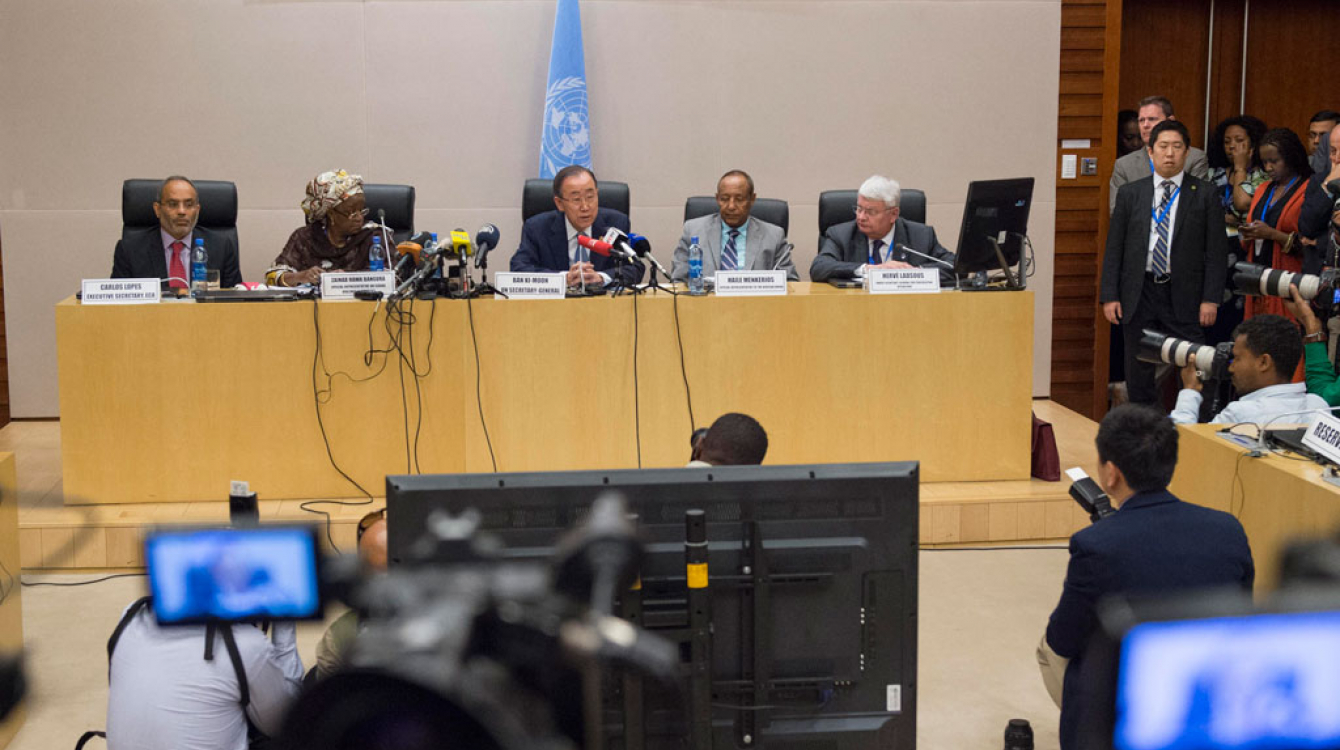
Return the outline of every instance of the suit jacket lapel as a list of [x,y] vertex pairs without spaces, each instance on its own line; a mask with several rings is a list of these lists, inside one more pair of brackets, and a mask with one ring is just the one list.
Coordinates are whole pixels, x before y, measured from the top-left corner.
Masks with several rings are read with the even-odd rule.
[[[1137,226],[1142,230],[1135,235],[1139,238],[1139,246],[1146,255],[1148,253],[1149,241],[1152,230],[1152,211],[1154,187],[1152,178],[1143,178],[1145,182],[1142,182],[1137,194],[1137,215],[1139,219]],[[1140,265],[1143,272],[1145,266],[1143,261]],[[1144,258],[1145,254],[1139,257]]]
[[551,226],[551,232],[554,239],[553,245],[558,253],[551,260],[556,268],[560,268],[565,271],[571,267],[571,263],[568,253],[568,240],[566,232],[566,218],[562,212],[555,211],[555,219]]
[[700,239],[704,252],[710,259],[710,267],[714,272],[721,270],[721,255],[723,247],[721,242],[722,222],[719,212],[709,217],[705,234]]
[[[158,279],[166,279],[169,275],[167,261],[165,255],[165,249],[162,243],[162,230],[157,228],[150,232],[148,243],[144,250],[148,255],[148,267],[152,269]],[[186,273],[189,277],[189,267]]]
[[866,263],[869,258],[869,240],[861,231],[853,220],[851,224],[852,228],[852,232],[847,244],[848,262],[862,263]]
[[747,220],[745,225],[746,233],[745,251],[748,262],[748,270],[769,270],[771,266],[762,259],[762,243],[760,223],[751,216]]
[[[1184,174],[1181,190],[1179,192],[1176,213],[1172,234],[1169,240],[1170,264],[1172,248],[1181,232],[1184,223],[1184,219],[1190,210],[1191,204],[1198,195],[1197,186],[1190,174]],[[1153,198],[1151,194],[1151,202]]]

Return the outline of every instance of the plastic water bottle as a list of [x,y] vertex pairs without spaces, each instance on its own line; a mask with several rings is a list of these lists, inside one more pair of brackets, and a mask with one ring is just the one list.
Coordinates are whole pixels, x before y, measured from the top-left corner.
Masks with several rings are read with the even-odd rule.
[[688,253],[688,289],[690,295],[705,295],[703,276],[703,251],[697,236],[692,236]]
[[374,235],[369,255],[369,270],[374,272],[385,271],[385,258],[381,243],[381,237]]
[[202,238],[195,238],[191,255],[191,282],[192,296],[197,296],[207,289],[207,277],[208,255]]

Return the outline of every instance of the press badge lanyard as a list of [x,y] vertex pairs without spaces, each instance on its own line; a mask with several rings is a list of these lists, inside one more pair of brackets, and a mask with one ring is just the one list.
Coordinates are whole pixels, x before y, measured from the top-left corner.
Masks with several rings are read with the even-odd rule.
[[1175,203],[1180,193],[1180,185],[1175,187],[1161,212],[1156,209],[1151,209],[1151,216],[1156,227],[1162,222]]
[[[1265,222],[1272,206],[1274,197],[1278,183],[1272,185],[1264,203],[1264,207],[1260,216],[1261,220]],[[1285,195],[1287,196],[1289,192],[1297,181],[1299,177],[1295,176],[1285,188]]]

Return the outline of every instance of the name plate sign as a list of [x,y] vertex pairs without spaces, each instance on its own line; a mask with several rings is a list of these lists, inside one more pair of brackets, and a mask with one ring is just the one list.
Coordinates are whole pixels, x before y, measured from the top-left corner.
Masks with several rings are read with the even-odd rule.
[[1302,442],[1333,463],[1340,465],[1340,419],[1328,414],[1317,414],[1315,420],[1304,433]]
[[362,272],[329,272],[321,274],[321,292],[323,300],[346,300],[353,299],[356,292],[368,290],[382,293],[383,297],[389,297],[394,291],[396,287],[395,275],[393,271],[366,271]]
[[719,296],[773,296],[786,295],[788,291],[786,270],[767,270],[765,271],[718,271],[715,276],[715,293]]
[[865,285],[868,292],[872,294],[930,293],[940,293],[939,270],[931,268],[887,269],[867,268]]
[[159,303],[161,298],[160,289],[160,280],[155,278],[141,278],[137,279],[82,279],[81,296],[81,303],[88,305],[111,304],[140,304]]
[[564,299],[566,294],[566,273],[510,273],[500,272],[495,275],[495,287],[510,299]]

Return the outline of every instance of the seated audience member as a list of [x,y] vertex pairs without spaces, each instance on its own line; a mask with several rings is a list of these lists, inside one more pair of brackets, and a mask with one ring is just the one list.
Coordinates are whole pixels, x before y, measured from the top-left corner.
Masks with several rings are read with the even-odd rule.
[[1117,513],[1075,533],[1069,542],[1070,556],[1060,600],[1051,615],[1038,656],[1046,674],[1058,657],[1070,660],[1065,668],[1059,733],[1061,750],[1111,746],[1113,703],[1093,696],[1094,686],[1102,684],[1106,667],[1087,650],[1099,627],[1096,610],[1099,601],[1108,595],[1163,595],[1214,587],[1236,587],[1251,591],[1255,570],[1247,538],[1239,521],[1227,513],[1184,502],[1167,491],[1177,463],[1178,429],[1158,411],[1148,406],[1129,404],[1113,408],[1101,422],[1097,436],[1098,474],[1094,478],[1110,498]]
[[1320,273],[1324,268],[1333,268],[1340,265],[1337,253],[1340,249],[1340,211],[1336,208],[1340,201],[1340,125],[1336,127],[1321,139],[1320,149],[1328,155],[1324,170],[1318,170],[1308,182],[1303,204],[1298,221],[1299,234],[1315,242],[1315,246],[1306,248],[1303,271],[1310,274]]
[[1333,129],[1340,125],[1340,113],[1332,110],[1321,110],[1312,116],[1309,123],[1308,136],[1306,144],[1306,151],[1309,156],[1313,155],[1318,149],[1322,137]]
[[[1278,315],[1263,314],[1245,321],[1234,330],[1233,356],[1229,369],[1238,397],[1212,418],[1211,423],[1225,424],[1254,423],[1263,426],[1278,418],[1281,424],[1308,422],[1311,417],[1304,412],[1326,408],[1327,404],[1321,397],[1308,393],[1304,383],[1292,382],[1303,352],[1303,341],[1294,323]],[[1183,385],[1170,418],[1177,423],[1188,424],[1197,423],[1202,399],[1202,385],[1192,359],[1181,371]]]
[[1304,327],[1303,344],[1305,359],[1305,384],[1308,393],[1318,395],[1330,406],[1340,406],[1340,380],[1333,365],[1328,356],[1327,345],[1327,337],[1322,324],[1313,311],[1310,303],[1302,299],[1295,284],[1290,286],[1292,299],[1286,303],[1292,313]]
[[1134,110],[1121,110],[1118,114],[1118,125],[1116,145],[1117,149],[1117,159],[1133,151],[1143,148],[1143,142],[1141,138],[1138,120],[1138,112]]
[[694,461],[699,452],[701,443],[709,430],[707,427],[696,428],[692,433],[690,442],[691,446],[691,461]]
[[768,448],[767,434],[758,421],[748,415],[737,413],[728,413],[718,418],[695,447],[689,466],[758,465],[762,463]]
[[[147,597],[127,609],[121,629],[109,645],[110,659],[106,746],[111,750],[247,750],[249,725],[268,738],[279,733],[285,713],[299,692],[304,669],[297,651],[295,623],[278,620],[271,625],[271,637],[251,625],[189,626],[158,627]],[[242,672],[235,667],[227,638],[230,631]],[[243,703],[240,676],[245,678],[248,701]],[[207,648],[206,637],[213,638],[212,648]]]
[[[899,184],[891,179],[876,175],[866,180],[859,189],[854,220],[832,226],[826,231],[818,254],[810,267],[810,279],[815,282],[864,277],[867,267],[892,268],[933,267],[939,269],[941,284],[951,284],[955,281],[952,269],[921,256],[929,256],[953,265],[955,255],[941,246],[932,227],[904,219],[899,214],[901,191]],[[905,252],[905,247],[922,255]]]
[[[333,622],[317,645],[316,654],[316,673],[319,680],[328,677],[343,667],[347,653],[359,633],[359,619],[357,611],[349,610]],[[382,572],[386,570],[388,557],[386,511],[383,509],[366,514],[359,522],[357,529],[357,544],[359,556],[367,567],[374,571]]]
[[[1301,272],[1305,245],[1309,241],[1298,234],[1298,224],[1307,182],[1312,173],[1298,135],[1287,129],[1277,128],[1266,133],[1261,142],[1261,160],[1270,180],[1255,191],[1247,221],[1239,227],[1245,257],[1253,263],[1293,272]],[[1286,315],[1282,299],[1275,297],[1250,296],[1246,299],[1245,318],[1264,313]]]
[[[1167,98],[1160,96],[1149,96],[1140,101],[1138,111],[1138,124],[1144,148],[1130,153],[1116,160],[1110,180],[1109,214],[1115,210],[1117,195],[1121,186],[1148,176],[1154,171],[1150,157],[1146,149],[1150,148],[1150,138],[1154,127],[1160,122],[1175,118],[1172,104]],[[1208,166],[1206,153],[1196,148],[1189,147],[1185,164],[1185,171],[1195,177],[1205,180],[1208,176]]]
[[1248,115],[1240,115],[1221,121],[1206,146],[1210,180],[1217,187],[1224,214],[1226,253],[1225,287],[1218,315],[1214,325],[1207,333],[1207,343],[1215,344],[1229,339],[1232,331],[1243,318],[1244,297],[1236,294],[1232,279],[1234,265],[1243,259],[1243,250],[1238,231],[1238,226],[1245,221],[1257,188],[1269,179],[1260,163],[1260,142],[1267,128],[1259,119]]
[[703,277],[713,277],[717,270],[786,270],[788,280],[799,280],[791,258],[791,248],[781,227],[759,220],[750,213],[756,198],[752,177],[740,170],[732,170],[719,179],[715,196],[720,209],[718,213],[685,221],[683,235],[674,253],[671,270],[671,281],[684,282],[688,280],[688,258],[691,239],[697,236],[703,251]]
[[115,247],[111,278],[165,278],[164,287],[185,290],[189,287],[192,248],[195,238],[203,239],[208,256],[207,269],[220,271],[220,287],[231,288],[241,283],[238,248],[233,240],[197,225],[201,207],[195,185],[186,177],[175,175],[164,180],[160,187],[158,198],[152,205],[161,225],[151,229],[131,230]]
[[612,257],[592,253],[578,243],[578,234],[599,240],[610,227],[629,232],[629,218],[621,212],[599,207],[598,183],[592,171],[584,167],[574,165],[562,168],[553,179],[553,194],[556,210],[535,215],[524,223],[519,247],[509,263],[512,272],[567,272],[567,286],[576,287],[582,285],[600,287],[617,281],[626,286],[637,284],[641,280],[644,269],[640,261],[618,265]]
[[318,285],[323,272],[362,271],[369,267],[369,255],[374,237],[379,236],[378,228],[364,224],[368,213],[362,177],[340,170],[321,173],[309,182],[301,205],[306,218],[306,225],[294,231],[266,275],[267,284],[274,286]]

